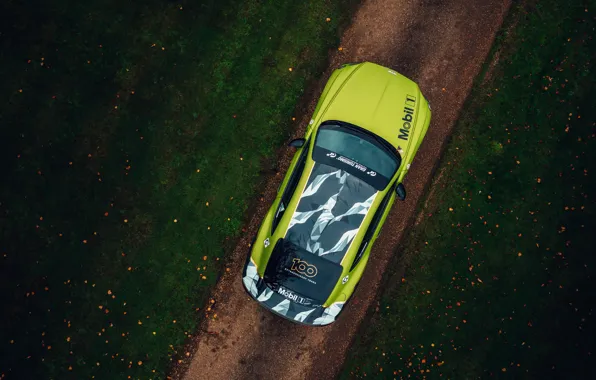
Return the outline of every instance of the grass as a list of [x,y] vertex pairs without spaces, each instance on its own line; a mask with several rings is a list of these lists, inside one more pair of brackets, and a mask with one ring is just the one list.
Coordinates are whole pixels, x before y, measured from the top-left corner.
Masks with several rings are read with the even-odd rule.
[[396,270],[386,279],[378,310],[363,326],[347,359],[341,378],[473,378],[496,377],[527,378],[594,378],[596,371],[591,363],[596,347],[594,272],[596,261],[593,248],[596,214],[596,138],[595,82],[596,44],[593,37],[596,3],[589,1],[573,6],[552,0],[517,5],[507,22],[514,27],[499,38],[500,60],[488,81],[476,84],[439,168],[442,175],[435,183],[422,212],[424,221],[414,227],[401,248],[394,267],[405,268],[405,272]]
[[178,350],[204,317],[215,318],[204,310],[209,292],[224,267],[226,255],[241,232],[246,210],[259,184],[261,172],[274,166],[276,149],[289,137],[294,109],[304,90],[326,67],[328,50],[337,46],[340,26],[350,17],[355,0],[332,0],[324,2],[206,0],[171,2],[151,0],[138,5],[106,0],[91,0],[78,3],[11,0],[0,5],[0,79],[2,83],[0,110],[1,174],[4,182],[0,191],[0,275],[2,311],[0,342],[0,378],[163,378]]

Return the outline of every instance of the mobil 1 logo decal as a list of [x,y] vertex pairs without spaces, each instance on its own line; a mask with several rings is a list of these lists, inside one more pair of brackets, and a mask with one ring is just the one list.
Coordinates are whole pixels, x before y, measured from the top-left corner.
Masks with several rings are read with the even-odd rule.
[[416,104],[416,97],[412,95],[407,94],[403,111],[404,115],[401,120],[403,123],[400,128],[398,138],[407,141],[409,137],[410,130],[412,126],[412,123],[414,119],[414,112]]

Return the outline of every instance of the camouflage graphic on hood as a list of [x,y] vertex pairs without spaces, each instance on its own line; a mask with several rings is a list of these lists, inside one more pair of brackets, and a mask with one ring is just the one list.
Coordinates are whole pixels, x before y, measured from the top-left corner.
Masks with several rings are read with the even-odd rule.
[[340,263],[357,233],[377,194],[377,190],[363,181],[343,170],[319,163],[315,163],[299,202],[290,222],[285,238],[303,249],[336,263]]

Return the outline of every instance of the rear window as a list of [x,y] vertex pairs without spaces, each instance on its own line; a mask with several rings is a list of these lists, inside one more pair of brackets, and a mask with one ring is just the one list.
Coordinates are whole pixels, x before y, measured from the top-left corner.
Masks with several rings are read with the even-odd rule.
[[[309,252],[284,239],[279,239],[272,253],[264,275],[264,281],[273,290],[304,305],[319,305],[325,302],[334,288],[342,272],[341,266]],[[288,296],[288,291],[297,293],[302,299]]]

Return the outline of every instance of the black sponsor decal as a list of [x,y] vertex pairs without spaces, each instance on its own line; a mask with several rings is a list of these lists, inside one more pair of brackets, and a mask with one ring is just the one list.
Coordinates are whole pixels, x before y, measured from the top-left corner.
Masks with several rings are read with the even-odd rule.
[[306,276],[310,278],[312,278],[316,276],[318,271],[317,267],[314,265],[310,264],[304,260],[302,260],[299,258],[294,258],[292,261],[292,265],[290,270],[297,272]]
[[297,277],[310,283],[314,285],[315,285],[318,283],[311,278],[310,278],[299,272],[286,267],[287,268],[283,268],[283,270],[293,276]]
[[338,154],[334,152],[330,152],[325,155],[328,157],[333,158],[360,171],[361,172],[365,173],[370,176],[374,177],[377,173],[376,172],[357,162],[342,155],[338,155]]
[[[335,286],[342,271],[342,266],[304,250],[287,240],[279,239],[276,243],[271,256],[265,270],[264,280],[268,287],[277,293],[287,298],[286,292],[299,296],[314,304],[320,304],[325,301]],[[283,288],[283,294],[277,289]]]
[[404,140],[408,141],[410,131],[414,117],[414,112],[416,100],[416,97],[410,95],[406,95],[406,99],[404,109],[404,117],[402,118],[403,124],[399,131],[398,138]]

